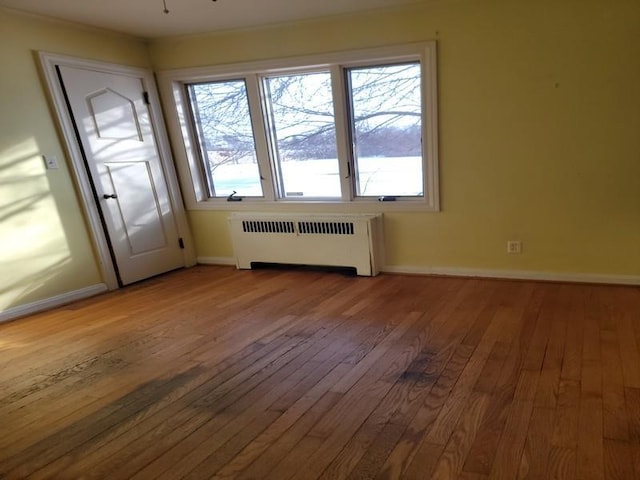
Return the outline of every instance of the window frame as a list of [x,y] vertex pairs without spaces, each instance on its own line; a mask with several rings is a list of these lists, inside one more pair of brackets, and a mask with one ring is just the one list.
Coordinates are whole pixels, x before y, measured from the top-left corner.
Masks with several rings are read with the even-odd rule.
[[[198,103],[189,98],[188,113],[192,121],[192,127],[195,134],[193,141],[197,148],[197,152],[200,157],[199,167],[207,194],[207,198],[212,199],[218,199],[222,198],[226,199],[227,195],[215,195],[216,188],[212,173],[207,169],[206,164],[208,159],[205,153],[205,148],[202,144],[201,135],[203,134],[201,126],[194,118],[200,114],[193,105]],[[249,117],[249,122],[252,128],[254,153],[257,161],[257,148],[255,140],[253,116],[250,109],[247,82],[246,78],[242,77],[237,79],[229,79],[211,82],[199,83],[192,82],[185,85],[188,98],[189,94],[189,90],[198,85],[214,83],[235,82],[243,82],[245,92],[247,95],[247,106]],[[263,174],[262,169],[258,163],[258,174],[262,180]],[[264,199],[264,190],[260,196],[251,196],[246,198],[251,198]],[[264,189],[264,182],[261,182],[261,189]],[[213,190],[214,195],[210,196]]]
[[[420,210],[425,211],[440,211],[439,203],[436,42],[430,42],[254,62],[161,71],[157,77],[165,109],[168,128],[173,145],[175,159],[187,208],[193,210],[292,210],[338,212],[343,211],[364,212]],[[373,197],[356,196],[353,179],[355,168],[350,137],[349,100],[347,92],[346,69],[408,62],[419,61],[421,68],[422,121],[424,193],[423,197],[398,197],[397,201],[381,202]],[[267,127],[263,114],[266,105],[262,90],[262,78],[272,76],[327,71],[331,76],[341,192],[341,198],[300,199],[296,198],[277,198],[276,171],[271,154]],[[262,177],[263,197],[244,197],[243,202],[228,202],[222,197],[209,197],[207,184],[201,160],[196,129],[190,118],[190,103],[186,86],[192,83],[245,79],[259,171]]]
[[[380,197],[376,195],[358,195],[358,184],[359,170],[357,164],[356,141],[354,137],[355,120],[354,116],[353,107],[352,87],[348,78],[349,71],[364,68],[372,68],[394,66],[405,64],[418,64],[421,68],[421,88],[424,89],[424,68],[420,59],[417,58],[411,59],[406,58],[401,60],[393,59],[384,62],[372,63],[368,62],[361,65],[355,64],[344,65],[341,69],[341,75],[343,82],[342,89],[345,95],[345,103],[346,111],[347,131],[350,153],[348,157],[348,161],[350,168],[350,173],[349,178],[351,186],[351,191],[354,201],[359,201],[370,202]],[[421,131],[422,171],[423,195],[388,195],[405,202],[422,202],[428,188],[427,179],[425,155],[423,138],[425,137],[424,123],[425,121],[425,97],[423,92],[421,92]]]
[[[284,183],[280,154],[275,152],[278,150],[276,132],[273,131],[275,124],[271,125],[271,122],[267,122],[265,133],[270,146],[270,157],[272,169],[270,173],[274,180],[274,197],[278,203],[293,203],[326,202],[333,203],[337,201],[345,201],[345,192],[344,185],[340,181],[340,196],[332,197],[324,197],[320,196],[310,197],[297,197],[291,196],[287,197],[284,193],[286,189]],[[326,73],[330,75],[332,99],[334,114],[334,126],[337,131],[336,120],[336,112],[333,79],[334,73],[332,69],[324,67],[315,67],[311,68],[283,70],[275,73],[271,72],[267,73],[263,72],[259,75],[261,91],[260,91],[263,104],[262,117],[272,117],[273,111],[268,92],[267,83],[269,78],[292,75],[310,75],[322,73]],[[343,174],[342,162],[339,153],[337,159],[339,177],[342,178]],[[336,150],[338,140],[336,130]]]

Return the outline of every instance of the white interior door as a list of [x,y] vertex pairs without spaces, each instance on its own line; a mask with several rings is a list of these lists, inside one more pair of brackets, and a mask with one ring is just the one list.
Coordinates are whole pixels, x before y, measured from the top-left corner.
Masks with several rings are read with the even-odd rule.
[[77,67],[59,66],[59,73],[95,191],[118,275],[123,285],[180,267],[185,265],[175,219],[147,102],[143,78],[121,74],[108,73]]

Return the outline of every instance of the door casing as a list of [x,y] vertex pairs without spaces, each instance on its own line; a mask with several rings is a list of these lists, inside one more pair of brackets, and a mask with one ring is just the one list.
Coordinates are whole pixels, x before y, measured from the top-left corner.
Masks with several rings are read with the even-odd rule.
[[195,251],[183,204],[171,153],[154,77],[150,70],[42,52],[39,52],[40,66],[61,131],[66,149],[71,162],[73,177],[82,201],[82,207],[89,226],[91,239],[96,249],[99,265],[104,282],[110,290],[119,288],[114,264],[109,249],[106,233],[103,228],[99,210],[94,198],[89,173],[86,168],[81,150],[77,140],[73,123],[57,73],[56,66],[67,66],[88,69],[106,73],[139,76],[142,80],[149,97],[150,118],[154,127],[160,160],[166,179],[171,204],[174,211],[178,233],[183,240],[185,247],[183,252],[185,266],[193,266],[196,262]]

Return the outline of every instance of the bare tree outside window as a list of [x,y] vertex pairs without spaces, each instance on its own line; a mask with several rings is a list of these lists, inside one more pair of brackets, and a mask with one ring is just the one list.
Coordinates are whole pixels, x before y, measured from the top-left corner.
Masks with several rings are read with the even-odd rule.
[[257,159],[246,88],[244,80],[229,80],[225,81],[189,85],[188,89],[191,102],[191,106],[209,188],[210,196],[227,196],[235,191],[238,195],[262,197],[263,193]]
[[[245,80],[230,80],[188,85],[194,122],[197,131],[211,196],[227,195],[234,191],[243,196],[263,196],[250,114],[263,115],[267,130],[276,193],[279,198],[338,198],[342,197],[337,148],[331,73],[326,71],[263,76],[261,95],[263,112],[250,111]],[[349,137],[353,144],[352,158],[346,159],[353,169],[354,196],[397,196],[422,197],[424,193],[422,126],[421,68],[419,61],[408,63],[350,68],[344,69],[350,126]]]
[[269,77],[265,78],[265,99],[268,106],[268,114],[274,156],[279,168],[281,197],[341,197],[333,102],[331,90],[331,77],[328,71],[304,74]]
[[347,73],[351,112],[351,131],[354,147],[353,151],[356,174],[356,196],[422,196],[424,191],[422,169],[422,121],[420,65],[416,62],[411,64],[393,65],[348,69]]

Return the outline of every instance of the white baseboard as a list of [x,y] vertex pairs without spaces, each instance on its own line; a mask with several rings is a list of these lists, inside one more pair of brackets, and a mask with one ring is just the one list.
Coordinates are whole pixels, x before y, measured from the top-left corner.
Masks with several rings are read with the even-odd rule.
[[[630,275],[601,274],[534,271],[475,269],[456,267],[431,267],[400,265],[386,265],[380,271],[390,273],[425,275],[434,275],[468,277],[531,280],[564,282],[605,284],[640,285],[640,276]],[[231,257],[198,257],[196,263],[210,265],[236,265],[235,258]]]
[[45,299],[10,308],[0,312],[0,323],[22,316],[31,314],[57,307],[102,293],[108,290],[107,284],[101,283]]
[[628,275],[601,274],[579,273],[569,273],[534,271],[498,270],[472,269],[455,267],[429,267],[389,265],[382,268],[382,272],[393,273],[399,273],[423,275],[435,275],[489,278],[533,280],[584,283],[610,284],[633,285],[640,285],[640,276]]
[[231,257],[203,257],[199,256],[197,259],[197,264],[214,265],[231,265],[235,266],[236,264],[235,258]]

